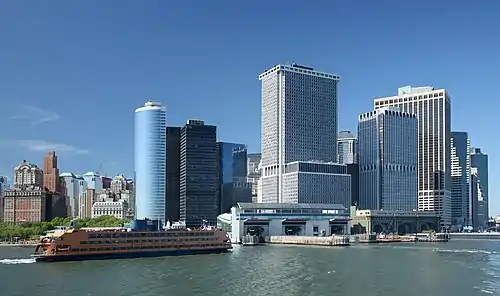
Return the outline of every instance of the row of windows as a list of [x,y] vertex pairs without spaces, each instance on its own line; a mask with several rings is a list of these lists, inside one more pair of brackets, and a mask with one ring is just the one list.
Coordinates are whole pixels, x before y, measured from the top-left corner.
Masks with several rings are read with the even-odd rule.
[[87,248],[72,248],[71,251],[75,252],[79,252],[108,251],[115,251],[138,250],[161,249],[179,249],[187,247],[191,248],[208,247],[216,246],[220,246],[220,244],[191,244],[189,245],[171,245],[139,246],[116,247],[109,247]]
[[80,244],[104,244],[125,243],[143,243],[147,242],[152,243],[161,243],[170,242],[177,241],[175,242],[184,241],[214,241],[218,239],[216,238],[191,238],[183,239],[171,238],[169,239],[145,240],[116,240],[110,241],[112,240],[94,241],[80,241]]
[[121,238],[142,237],[170,237],[193,236],[213,236],[216,234],[213,232],[139,232],[135,233],[127,232],[123,232],[121,233],[101,233],[91,234],[93,233],[88,234],[88,239],[101,238]]

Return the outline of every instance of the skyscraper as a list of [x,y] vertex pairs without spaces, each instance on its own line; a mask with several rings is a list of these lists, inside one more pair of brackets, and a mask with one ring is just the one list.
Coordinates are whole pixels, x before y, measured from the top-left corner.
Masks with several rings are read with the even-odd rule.
[[360,185],[359,194],[359,209],[386,210],[392,211],[397,210],[412,211],[417,209],[418,205],[417,167],[418,161],[418,123],[415,115],[399,111],[396,107],[386,107],[360,115],[358,122],[359,158],[359,179]]
[[336,75],[316,71],[312,68],[293,64],[291,65],[277,65],[259,75],[262,85],[262,103],[261,158],[262,174],[261,181],[263,202],[279,202],[348,203],[344,206],[350,207],[350,176],[346,174],[346,167],[333,163],[337,162],[337,87],[340,77]]
[[64,188],[65,186],[64,192],[68,200],[69,208],[69,217],[78,217],[79,211],[79,197],[80,193],[79,188],[79,181],[74,174],[70,173],[63,173],[59,175],[63,180]]
[[101,176],[96,173],[92,172],[88,172],[82,175],[82,176],[85,181],[86,181],[87,187],[95,190],[98,191],[103,189],[103,185]]
[[337,144],[337,151],[338,157],[337,161],[341,164],[350,164],[357,163],[358,153],[358,139],[349,131],[341,131],[338,133]]
[[165,193],[166,171],[165,167],[166,163],[166,108],[157,102],[147,101],[144,106],[135,110],[135,152],[135,183],[136,219],[142,219],[146,218],[153,219],[160,219],[164,221],[165,217]]
[[258,186],[258,182],[260,178],[261,174],[259,167],[261,159],[261,154],[259,153],[251,153],[247,155],[247,182],[251,183],[252,189],[252,202],[257,202]]
[[477,226],[481,228],[487,227],[489,216],[489,210],[488,171],[488,155],[483,153],[480,148],[472,148],[470,157],[471,161],[471,167],[476,169],[478,179],[479,189],[480,189],[478,195]]
[[[485,221],[478,221],[479,215],[478,217],[479,205],[479,199],[482,195],[481,185],[478,174],[478,169],[475,167],[471,167],[470,188],[470,222],[468,226],[474,228],[472,229],[477,230],[483,227],[482,223]],[[485,219],[480,219],[483,220]]]
[[175,222],[180,220],[180,143],[181,127],[167,126],[166,149],[167,153],[166,160],[166,211],[167,220],[171,222]]
[[55,151],[50,151],[44,158],[43,181],[43,188],[47,188],[50,192],[60,192],[59,183],[59,171],[57,163],[57,157]]
[[180,141],[180,220],[184,221],[188,227],[196,227],[200,226],[203,220],[207,220],[210,225],[216,225],[219,212],[218,177],[218,162],[216,142],[216,126],[210,125],[205,125],[203,121],[199,120],[189,120],[185,126],[181,128]]
[[470,158],[470,141],[467,132],[452,132],[451,137],[451,205],[452,225],[459,228],[467,226],[472,226],[472,214],[471,210],[472,204],[470,190],[471,167]]
[[375,98],[373,108],[378,109],[389,106],[399,107],[401,111],[417,115],[419,124],[419,144],[418,183],[419,196],[418,201],[418,211],[433,211],[440,215],[442,227],[447,228],[451,227],[451,166],[450,162],[451,110],[450,99],[446,90],[429,87],[420,87],[414,88],[407,86],[398,89],[398,95],[384,98]]
[[239,202],[252,202],[252,192],[251,183],[247,182],[247,149],[245,145],[236,143],[217,142],[218,157],[219,189],[220,213],[229,213],[232,207],[236,205]]

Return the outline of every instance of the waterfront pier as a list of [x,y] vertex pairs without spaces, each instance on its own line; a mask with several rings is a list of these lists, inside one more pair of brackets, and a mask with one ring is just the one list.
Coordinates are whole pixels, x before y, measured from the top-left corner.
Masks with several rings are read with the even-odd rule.
[[334,235],[325,237],[315,236],[271,236],[267,238],[267,242],[273,244],[283,244],[306,245],[334,246],[349,246],[350,244],[349,236],[341,235]]

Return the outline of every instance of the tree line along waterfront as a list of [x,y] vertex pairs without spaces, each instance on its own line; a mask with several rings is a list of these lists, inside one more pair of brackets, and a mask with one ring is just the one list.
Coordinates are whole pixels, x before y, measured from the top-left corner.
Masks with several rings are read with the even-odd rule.
[[[38,222],[10,223],[0,222],[0,241],[8,242],[12,241],[23,240],[37,239],[42,235],[48,231],[55,229],[56,226],[67,226],[73,219],[71,218],[55,218],[49,222]],[[101,216],[97,218],[90,218],[76,219],[76,228],[89,227],[115,227],[122,226],[130,221],[124,219],[120,219],[113,216]]]

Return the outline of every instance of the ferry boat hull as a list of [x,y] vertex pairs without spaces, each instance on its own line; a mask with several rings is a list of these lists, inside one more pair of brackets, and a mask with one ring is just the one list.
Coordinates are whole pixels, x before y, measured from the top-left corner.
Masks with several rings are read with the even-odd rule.
[[67,227],[58,227],[40,238],[40,242],[36,247],[32,256],[37,262],[50,262],[96,260],[155,257],[189,255],[223,253],[227,252],[232,248],[228,234],[220,229],[209,227],[204,225],[197,229],[189,229],[182,223],[161,228],[161,220],[142,219],[132,221],[129,227],[76,228],[73,222]]
[[230,248],[213,248],[215,249],[173,250],[145,252],[128,252],[110,253],[84,254],[72,255],[74,254],[62,255],[32,255],[32,257],[37,262],[59,262],[78,261],[97,260],[120,259],[127,259],[140,258],[155,257],[178,256],[193,255],[226,253],[230,251]]

